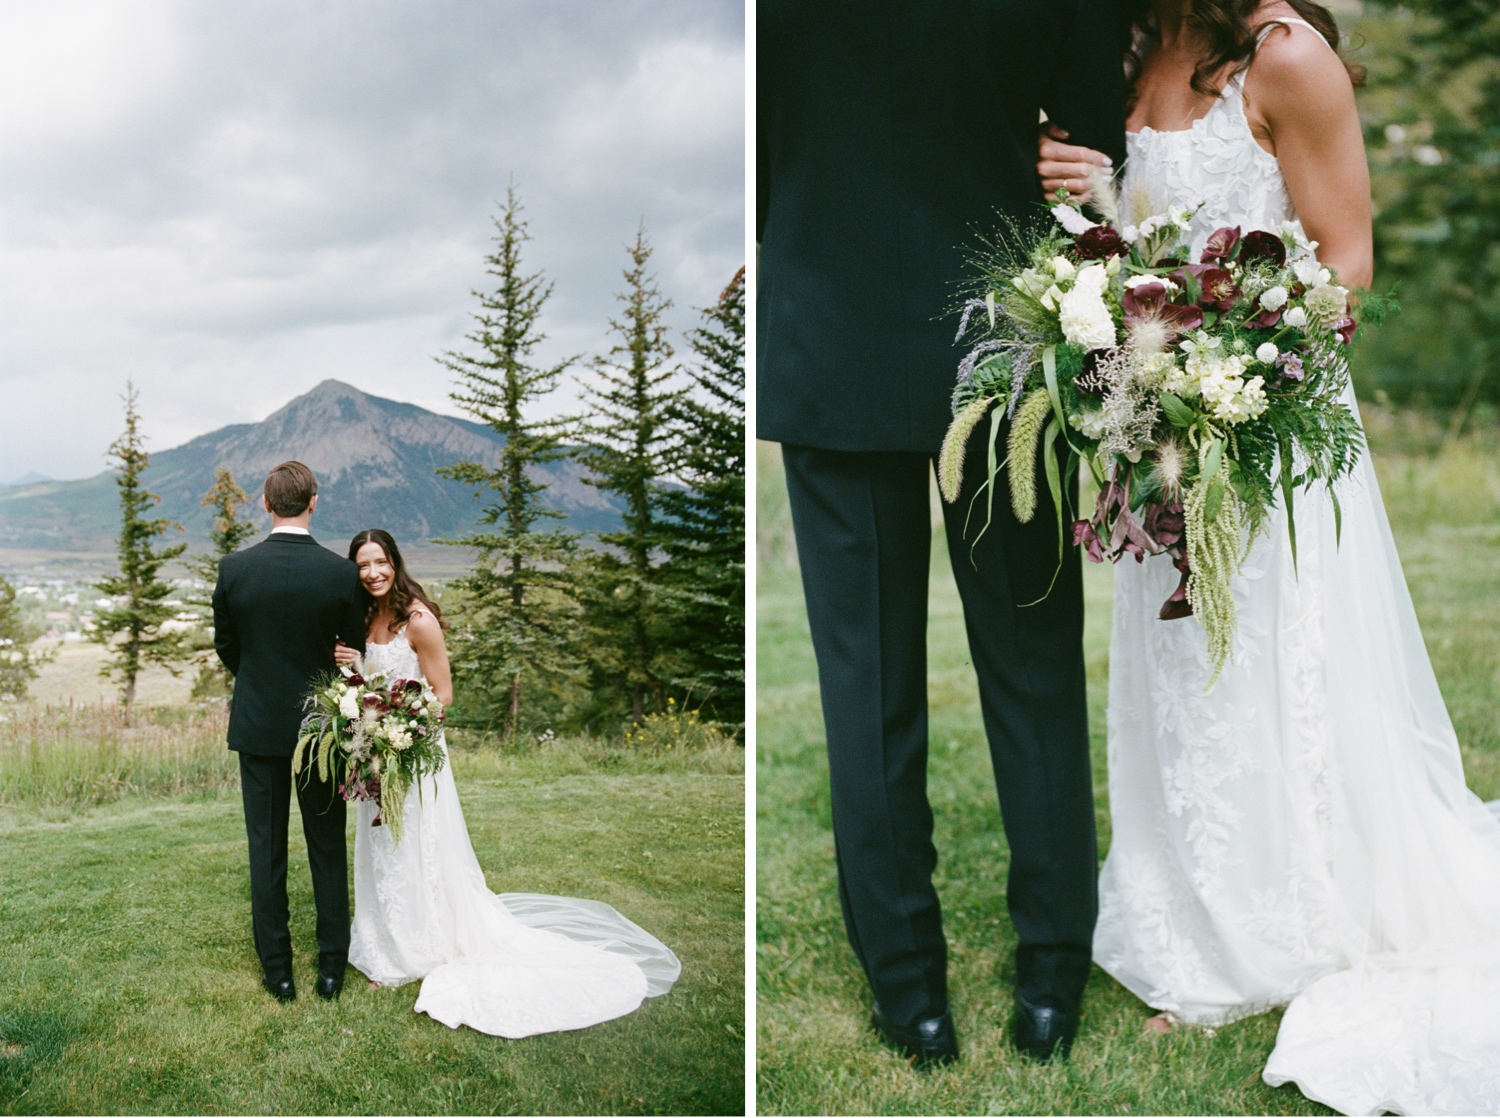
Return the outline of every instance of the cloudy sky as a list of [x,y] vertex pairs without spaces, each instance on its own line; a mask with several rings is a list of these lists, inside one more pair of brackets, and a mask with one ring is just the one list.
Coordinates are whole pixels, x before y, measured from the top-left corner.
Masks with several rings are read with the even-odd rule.
[[0,1],[0,453],[0,483],[32,471],[64,479],[104,469],[103,451],[119,430],[125,378],[137,384],[150,448],[163,449],[228,423],[258,420],[327,377],[450,413],[448,375],[432,357],[462,342],[499,198],[513,178],[525,203],[533,237],[527,261],[557,285],[542,324],[551,337],[543,357],[602,351],[628,241],[644,219],[662,292],[675,301],[674,326],[688,327],[744,260],[744,44],[741,0],[152,0]]

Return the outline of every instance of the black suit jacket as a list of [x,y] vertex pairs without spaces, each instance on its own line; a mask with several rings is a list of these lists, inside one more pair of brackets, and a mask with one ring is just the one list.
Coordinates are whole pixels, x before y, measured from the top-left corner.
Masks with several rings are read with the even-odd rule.
[[758,379],[757,436],[831,450],[936,452],[950,418],[949,399],[961,350],[953,341],[958,317],[950,313],[971,273],[965,259],[1006,215],[1025,220],[1043,199],[1034,169],[1039,109],[1067,127],[1075,141],[1110,153],[1118,168],[1124,160],[1122,0],[761,0],[757,8]]
[[216,652],[235,679],[228,734],[229,749],[261,756],[292,756],[305,710],[302,702],[319,676],[336,670],[333,654],[336,639],[362,651],[365,643],[365,598],[354,563],[320,546],[310,535],[274,533],[254,546],[221,559],[213,600]]

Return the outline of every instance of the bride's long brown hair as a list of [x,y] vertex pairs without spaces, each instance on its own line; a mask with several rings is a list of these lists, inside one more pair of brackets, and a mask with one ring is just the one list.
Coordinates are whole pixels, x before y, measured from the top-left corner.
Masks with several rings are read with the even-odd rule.
[[[394,616],[388,630],[394,634],[410,619],[413,604],[420,604],[426,607],[445,631],[450,626],[442,618],[440,608],[426,594],[420,583],[410,576],[393,537],[382,529],[365,529],[356,534],[349,547],[348,558],[357,563],[357,552],[367,543],[373,542],[382,548],[393,569],[392,587],[388,593]],[[366,621],[367,628],[378,612],[379,604],[360,584],[367,600]]]
[[[1266,22],[1252,23],[1253,18],[1262,6],[1264,0],[1193,0],[1186,22],[1207,44],[1197,62],[1191,82],[1194,90],[1203,95],[1216,96],[1223,92],[1213,79],[1228,67],[1235,73],[1250,63],[1258,44],[1258,28]],[[1159,39],[1159,28],[1150,0],[1136,0],[1129,44],[1126,54],[1126,76],[1132,103],[1134,99],[1134,87],[1146,56]],[[1340,37],[1336,22],[1328,9],[1310,0],[1286,0],[1289,6],[1318,32],[1340,56],[1353,84],[1357,87],[1365,83],[1365,67],[1346,59],[1339,50]]]

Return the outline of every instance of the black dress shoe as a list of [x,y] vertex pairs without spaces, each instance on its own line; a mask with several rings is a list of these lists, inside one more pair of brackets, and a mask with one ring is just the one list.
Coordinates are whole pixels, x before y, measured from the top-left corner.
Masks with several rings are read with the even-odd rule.
[[1011,1044],[1024,1054],[1041,1063],[1047,1063],[1056,1058],[1066,1058],[1070,1051],[1079,1024],[1080,1008],[1060,1009],[1050,1006],[1034,1005],[1017,994],[1011,1029]]
[[870,1020],[871,1026],[881,1039],[921,1069],[954,1063],[958,1058],[956,1036],[950,1012],[945,1011],[940,1015],[919,1020],[910,1026],[897,1025],[884,1015],[877,1003],[873,1006]]
[[274,981],[268,978],[263,978],[263,986],[274,998],[283,1003],[290,1003],[296,999],[296,991],[292,978]]
[[317,979],[315,989],[318,996],[327,1001],[332,1001],[338,998],[342,990],[343,980],[341,976],[337,977],[320,974]]

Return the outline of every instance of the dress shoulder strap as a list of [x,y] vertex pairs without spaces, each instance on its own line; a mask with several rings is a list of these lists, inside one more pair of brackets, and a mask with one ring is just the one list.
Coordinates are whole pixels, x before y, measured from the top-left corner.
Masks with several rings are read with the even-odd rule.
[[1297,25],[1307,28],[1326,44],[1326,40],[1321,33],[1311,24],[1305,20],[1295,17],[1284,17],[1268,21],[1258,29],[1256,41],[1258,47],[1276,26],[1288,26]]

